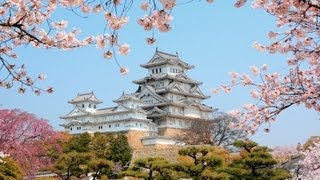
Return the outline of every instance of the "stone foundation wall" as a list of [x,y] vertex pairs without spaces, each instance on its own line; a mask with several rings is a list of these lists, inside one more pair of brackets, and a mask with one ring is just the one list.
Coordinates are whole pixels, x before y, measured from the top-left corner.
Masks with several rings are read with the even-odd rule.
[[141,138],[144,137],[149,136],[149,133],[145,131],[129,131],[127,132],[128,142],[129,144],[132,149],[134,150],[143,148],[143,143],[142,145]]
[[132,162],[133,162],[137,159],[143,158],[154,157],[161,157],[167,159],[167,160],[172,162],[176,162],[178,158],[178,152],[181,147],[180,146],[166,145],[157,145],[155,146],[146,146],[140,149],[138,149],[134,150],[131,163]]
[[182,138],[183,135],[184,137],[185,131],[184,129],[169,128],[165,128],[160,130],[162,132],[158,133],[162,135],[161,136],[169,137],[174,138],[178,138],[178,139]]

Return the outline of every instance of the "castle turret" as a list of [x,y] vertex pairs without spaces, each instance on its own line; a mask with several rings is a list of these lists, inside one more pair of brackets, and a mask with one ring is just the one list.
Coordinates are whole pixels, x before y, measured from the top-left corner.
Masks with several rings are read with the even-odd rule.
[[85,111],[90,112],[96,111],[98,103],[99,104],[103,102],[98,99],[97,99],[93,92],[89,92],[91,93],[86,93],[80,94],[78,93],[76,97],[69,101],[67,102],[74,105],[74,107],[76,107],[80,108]]

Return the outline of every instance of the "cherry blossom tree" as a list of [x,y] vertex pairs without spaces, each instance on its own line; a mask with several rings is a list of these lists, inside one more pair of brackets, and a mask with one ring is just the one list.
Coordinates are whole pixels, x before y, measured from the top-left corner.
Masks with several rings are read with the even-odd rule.
[[320,177],[320,143],[318,142],[314,144],[314,146],[309,147],[309,149],[305,151],[301,152],[304,156],[304,159],[299,162],[299,163],[301,167],[300,174],[300,178],[305,179],[319,179]]
[[298,155],[299,155],[298,147],[296,146],[278,146],[274,148],[273,147],[271,154],[279,163],[283,163],[288,161],[294,157]]
[[[121,66],[117,60],[116,54],[127,55],[130,53],[130,46],[126,43],[121,42],[120,37],[119,30],[127,24],[129,20],[127,14],[130,10],[134,1],[130,0],[50,0],[46,1],[36,0],[8,0],[0,2],[0,83],[0,87],[11,89],[16,83],[19,87],[18,92],[23,94],[28,86],[37,95],[45,91],[49,93],[53,91],[52,87],[45,89],[39,87],[35,85],[36,81],[45,79],[45,75],[40,75],[34,78],[28,73],[24,64],[19,65],[13,60],[19,57],[15,50],[18,47],[28,45],[37,48],[51,49],[55,48],[63,50],[68,50],[95,44],[97,48],[101,49],[104,58],[108,59],[113,58],[120,68],[120,73],[124,74],[128,73],[128,68]],[[154,31],[166,32],[170,30],[171,14],[172,9],[177,5],[176,0],[152,0],[147,1],[141,1],[141,9],[146,15],[137,19],[138,24],[146,31],[152,31],[151,36],[146,39],[147,44],[153,44],[156,40],[154,36]],[[106,22],[102,22],[105,26],[102,34],[92,34],[86,37],[80,39],[79,36],[81,30],[75,27],[73,28],[68,27],[68,21],[65,19],[56,19],[53,14],[58,10],[65,10],[79,16],[79,18],[88,17],[89,14],[103,14]],[[64,15],[68,18],[68,12]]]
[[[262,9],[269,14],[276,18],[276,30],[267,33],[271,43],[266,45],[257,43],[253,43],[253,47],[260,51],[272,54],[278,53],[288,55],[287,64],[287,71],[281,74],[277,72],[269,73],[268,68],[266,64],[261,67],[251,66],[251,74],[242,74],[235,72],[230,72],[231,79],[231,83],[227,85],[223,85],[219,88],[214,90],[214,93],[221,91],[230,92],[232,88],[239,85],[252,87],[250,94],[252,98],[258,101],[256,104],[249,103],[244,105],[242,109],[232,111],[229,113],[239,119],[239,123],[234,124],[234,127],[243,128],[246,132],[254,134],[261,125],[266,123],[267,127],[264,130],[269,133],[271,124],[281,112],[295,105],[301,105],[309,109],[312,109],[318,112],[320,111],[320,50],[319,46],[320,26],[319,20],[320,12],[320,2],[315,0],[253,0],[251,6],[256,9]],[[235,4],[236,7],[242,7],[246,2],[246,0],[238,0]]]
[[15,109],[14,110],[2,109],[0,111],[0,151],[5,154],[9,154],[11,158],[12,158],[20,164],[27,175],[31,175],[36,172],[41,168],[51,167],[54,158],[50,155],[50,151],[54,151],[57,152],[61,151],[60,144],[59,146],[60,135],[50,126],[46,120],[39,118],[32,114]]

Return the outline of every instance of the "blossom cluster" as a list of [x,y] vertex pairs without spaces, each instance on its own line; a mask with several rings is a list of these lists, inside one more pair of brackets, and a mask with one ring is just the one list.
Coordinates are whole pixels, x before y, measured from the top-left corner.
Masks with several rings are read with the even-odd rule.
[[306,151],[305,151],[301,153],[305,156],[304,157],[299,163],[301,166],[301,173],[300,178],[305,179],[319,179],[320,177],[320,143],[318,142],[317,142]]
[[[46,49],[55,48],[63,50],[68,50],[80,47],[83,47],[94,44],[99,48],[105,51],[103,57],[109,59],[115,56],[114,49],[118,47],[118,53],[122,55],[128,55],[130,51],[129,45],[125,43],[119,43],[118,38],[118,32],[128,21],[128,17],[126,17],[125,7],[122,7],[122,11],[115,11],[115,7],[121,8],[121,0],[115,1],[110,4],[105,4],[99,1],[93,1],[89,3],[82,0],[52,0],[48,1],[34,0],[9,0],[0,4],[0,44],[0,61],[1,67],[0,86],[8,89],[13,87],[17,83],[19,84],[17,88],[19,93],[24,93],[29,86],[36,95],[40,95],[43,92],[53,93],[53,87],[45,89],[37,87],[34,83],[38,80],[44,80],[45,75],[39,75],[33,79],[27,72],[25,65],[18,66],[12,59],[19,58],[15,51],[18,46],[30,45],[36,48],[42,48]],[[106,23],[111,31],[110,35],[106,34],[94,35],[82,38],[78,38],[81,31],[76,28],[69,28],[67,20],[58,20],[52,19],[54,12],[59,8],[71,9],[73,13],[78,10],[77,14],[81,13],[85,14],[90,13],[105,13]],[[123,67],[117,62],[121,69],[126,69]]]
[[58,152],[62,150],[58,143],[61,139],[60,138],[60,134],[53,130],[53,128],[48,124],[46,120],[38,118],[31,114],[17,110],[0,109],[0,148],[1,146],[0,159],[8,154],[21,165],[24,170],[28,175],[32,174],[36,172],[41,168],[47,168],[51,166],[54,160],[47,154],[49,149],[54,149]]
[[[269,126],[263,130],[269,133],[271,124],[281,112],[295,105],[302,105],[307,108],[320,112],[320,50],[319,46],[320,26],[318,19],[320,12],[320,2],[309,0],[305,1],[297,0],[281,0],[277,1],[269,0],[253,0],[251,4],[253,8],[259,8],[264,10],[276,18],[277,29],[274,31],[270,31],[267,35],[271,42],[270,44],[264,45],[257,42],[253,42],[253,47],[259,51],[274,54],[288,54],[291,56],[286,60],[287,68],[281,74],[276,72],[272,73],[267,73],[267,64],[260,67],[250,66],[251,74],[240,74],[236,72],[230,72],[231,82],[229,85],[221,85],[221,87],[212,91],[216,93],[220,91],[231,92],[232,88],[239,85],[252,87],[250,94],[252,98],[258,103],[248,103],[243,105],[242,109],[230,111],[230,114],[237,117],[240,122],[234,126],[242,128],[249,133],[255,133],[262,123]],[[238,0],[234,6],[239,7],[244,5],[247,0]]]
[[280,146],[273,148],[271,153],[274,158],[280,163],[282,163],[286,162],[290,160],[294,157],[299,155],[301,153],[298,150],[299,147],[295,146],[291,145],[293,146]]

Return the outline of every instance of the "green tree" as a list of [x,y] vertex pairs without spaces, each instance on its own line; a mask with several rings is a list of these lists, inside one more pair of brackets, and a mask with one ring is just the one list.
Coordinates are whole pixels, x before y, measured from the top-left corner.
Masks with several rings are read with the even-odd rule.
[[187,174],[194,179],[226,179],[229,175],[223,172],[217,171],[220,167],[227,166],[231,161],[231,157],[228,151],[222,148],[214,146],[192,146],[190,147],[184,148],[179,151],[179,155],[183,157],[183,156],[189,158],[189,160],[181,160],[176,164],[175,169],[177,171],[182,171]]
[[110,152],[111,150],[110,159],[114,162],[120,162],[123,166],[128,165],[132,157],[132,150],[128,142],[127,136],[123,134],[119,134],[113,138],[110,143]]
[[272,168],[277,162],[271,155],[268,148],[264,146],[258,146],[258,144],[252,141],[237,141],[233,144],[237,147],[241,149],[240,155],[239,159],[234,160],[228,167],[222,168],[220,170],[221,172],[225,172],[229,174],[231,179],[271,179],[286,179],[290,177],[290,175],[288,171],[282,169]]
[[166,160],[164,158],[160,158],[156,157],[157,158],[148,157],[150,158],[138,159],[136,160],[131,168],[124,172],[123,171],[123,175],[131,176],[140,178],[151,179],[170,179],[171,164]]
[[[92,172],[95,178],[101,178],[106,176],[110,177],[111,176],[116,178],[118,176],[118,172],[123,170],[125,165],[129,164],[132,156],[132,152],[127,140],[127,137],[123,134],[108,134],[96,133],[92,136],[87,133],[82,133],[84,134],[74,135],[66,141],[62,142],[63,146],[63,153],[56,161],[54,166],[54,170],[57,174],[62,175],[66,174],[64,178],[68,179],[72,176],[76,176],[78,177],[86,175],[87,172]],[[120,164],[120,170],[117,165],[117,170],[114,170],[116,166],[114,164]]]
[[18,164],[9,157],[0,157],[0,180],[19,180],[23,179],[23,172]]
[[71,151],[80,152],[89,152],[91,150],[90,145],[92,137],[87,133],[83,133],[81,134],[72,136],[64,145],[63,150],[64,148],[64,152],[73,152]]
[[110,176],[112,170],[114,165],[112,161],[110,161],[103,159],[92,159],[88,164],[88,166],[90,170],[90,172],[93,172],[93,175],[94,179],[101,179],[101,178],[103,175]]
[[108,159],[109,159],[111,154],[111,150],[110,145],[113,140],[113,135],[109,134],[95,133],[91,141],[91,149],[95,154],[97,158]]
[[55,162],[54,168],[54,172],[58,174],[59,176],[69,180],[71,176],[74,176],[79,177],[89,172],[90,168],[89,168],[88,164],[93,157],[92,154],[88,153],[81,153],[73,151],[68,153],[62,154],[60,158]]
[[178,179],[182,178],[203,179],[225,179],[228,177],[228,173],[216,171],[216,167],[217,168],[224,166],[230,163],[230,155],[227,151],[222,148],[218,147],[206,146],[193,146],[184,148],[179,151],[180,156],[178,162],[174,163],[171,163],[166,160],[162,158],[151,158],[139,159],[135,161],[132,167],[123,173],[123,175],[136,177],[148,179]]

